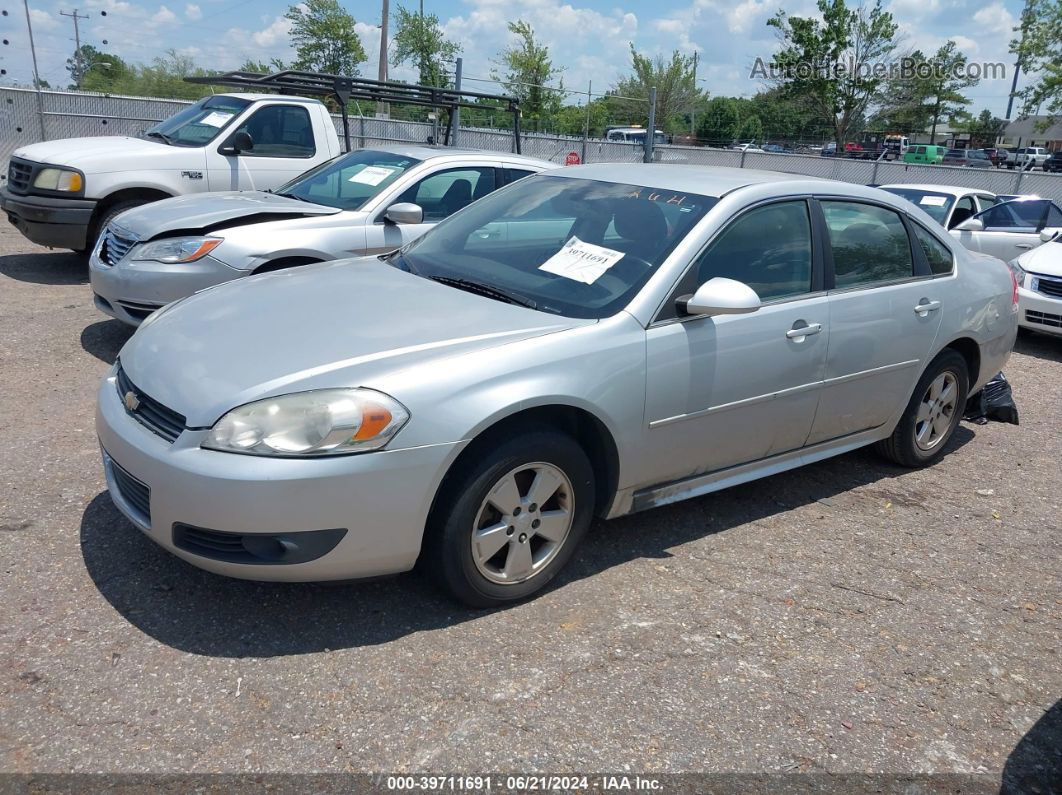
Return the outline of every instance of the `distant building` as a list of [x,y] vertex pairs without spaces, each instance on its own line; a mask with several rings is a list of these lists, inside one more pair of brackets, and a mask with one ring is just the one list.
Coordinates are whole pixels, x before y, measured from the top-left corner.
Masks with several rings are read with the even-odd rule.
[[[967,131],[954,128],[944,120],[936,125],[934,144],[942,146],[957,148],[967,148],[971,137]],[[927,127],[924,131],[913,133],[910,137],[910,144],[931,144],[932,127]]]
[[1043,127],[1049,123],[1050,117],[1041,115],[1024,117],[1012,122],[1008,123],[999,141],[1002,146],[1011,147],[1043,147],[1053,151],[1062,150],[1062,120],[1056,120],[1049,126]]

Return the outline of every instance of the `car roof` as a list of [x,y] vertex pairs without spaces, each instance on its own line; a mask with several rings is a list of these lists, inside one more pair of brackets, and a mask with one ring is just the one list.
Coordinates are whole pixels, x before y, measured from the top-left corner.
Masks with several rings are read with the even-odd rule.
[[410,157],[419,160],[425,160],[444,157],[482,157],[486,156],[510,162],[522,162],[543,167],[558,167],[558,164],[546,160],[523,155],[488,149],[453,147],[411,143],[403,144],[370,145],[362,148],[366,150],[378,151]]
[[772,171],[712,166],[677,164],[602,163],[567,167],[551,172],[551,176],[579,178],[679,191],[709,196],[721,196],[737,189],[758,184],[802,182],[808,191],[836,192],[839,185],[865,190],[864,186],[851,185],[831,180],[810,178],[806,176]]
[[290,102],[309,104],[323,104],[319,99],[297,96],[272,94],[237,92],[227,92],[216,96],[230,96],[252,102],[267,101],[276,101],[280,100]]
[[927,191],[948,194],[955,196],[961,196],[972,193],[982,195],[996,195],[988,190],[957,186],[942,185],[925,183],[893,183],[879,186],[883,189],[894,188],[902,188]]

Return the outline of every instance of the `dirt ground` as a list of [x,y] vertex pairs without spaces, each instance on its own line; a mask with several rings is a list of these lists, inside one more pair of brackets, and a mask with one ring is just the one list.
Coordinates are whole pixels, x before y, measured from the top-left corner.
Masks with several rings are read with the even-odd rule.
[[398,771],[469,772],[679,771],[796,773],[973,774],[978,788],[997,789],[1004,774],[1014,791],[1047,791],[1062,775],[1062,338],[1022,337],[1007,369],[1021,414],[1021,426],[963,424],[943,462],[925,471],[904,471],[862,451],[707,497],[595,526],[572,566],[546,594],[527,604],[491,613],[457,609],[414,575],[343,587],[246,583],[205,574],[154,546],[117,513],[105,491],[93,425],[94,390],[130,332],[94,310],[84,264],[73,255],[35,248],[6,226],[0,234],[0,766],[2,772],[92,772]]

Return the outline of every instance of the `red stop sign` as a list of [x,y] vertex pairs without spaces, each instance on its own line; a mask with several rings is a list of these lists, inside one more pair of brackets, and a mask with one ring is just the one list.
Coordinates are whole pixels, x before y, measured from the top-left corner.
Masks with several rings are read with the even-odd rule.
[[579,156],[577,152],[573,151],[568,153],[565,159],[565,166],[570,166],[579,165],[581,161]]

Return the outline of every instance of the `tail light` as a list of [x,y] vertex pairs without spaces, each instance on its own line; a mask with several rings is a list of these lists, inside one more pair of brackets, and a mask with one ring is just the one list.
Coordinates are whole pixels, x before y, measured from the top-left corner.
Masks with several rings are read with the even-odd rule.
[[1009,270],[1012,282],[1012,308],[1014,311],[1018,311],[1019,297],[1019,281],[1017,273],[1014,269],[1010,268],[1007,270]]

